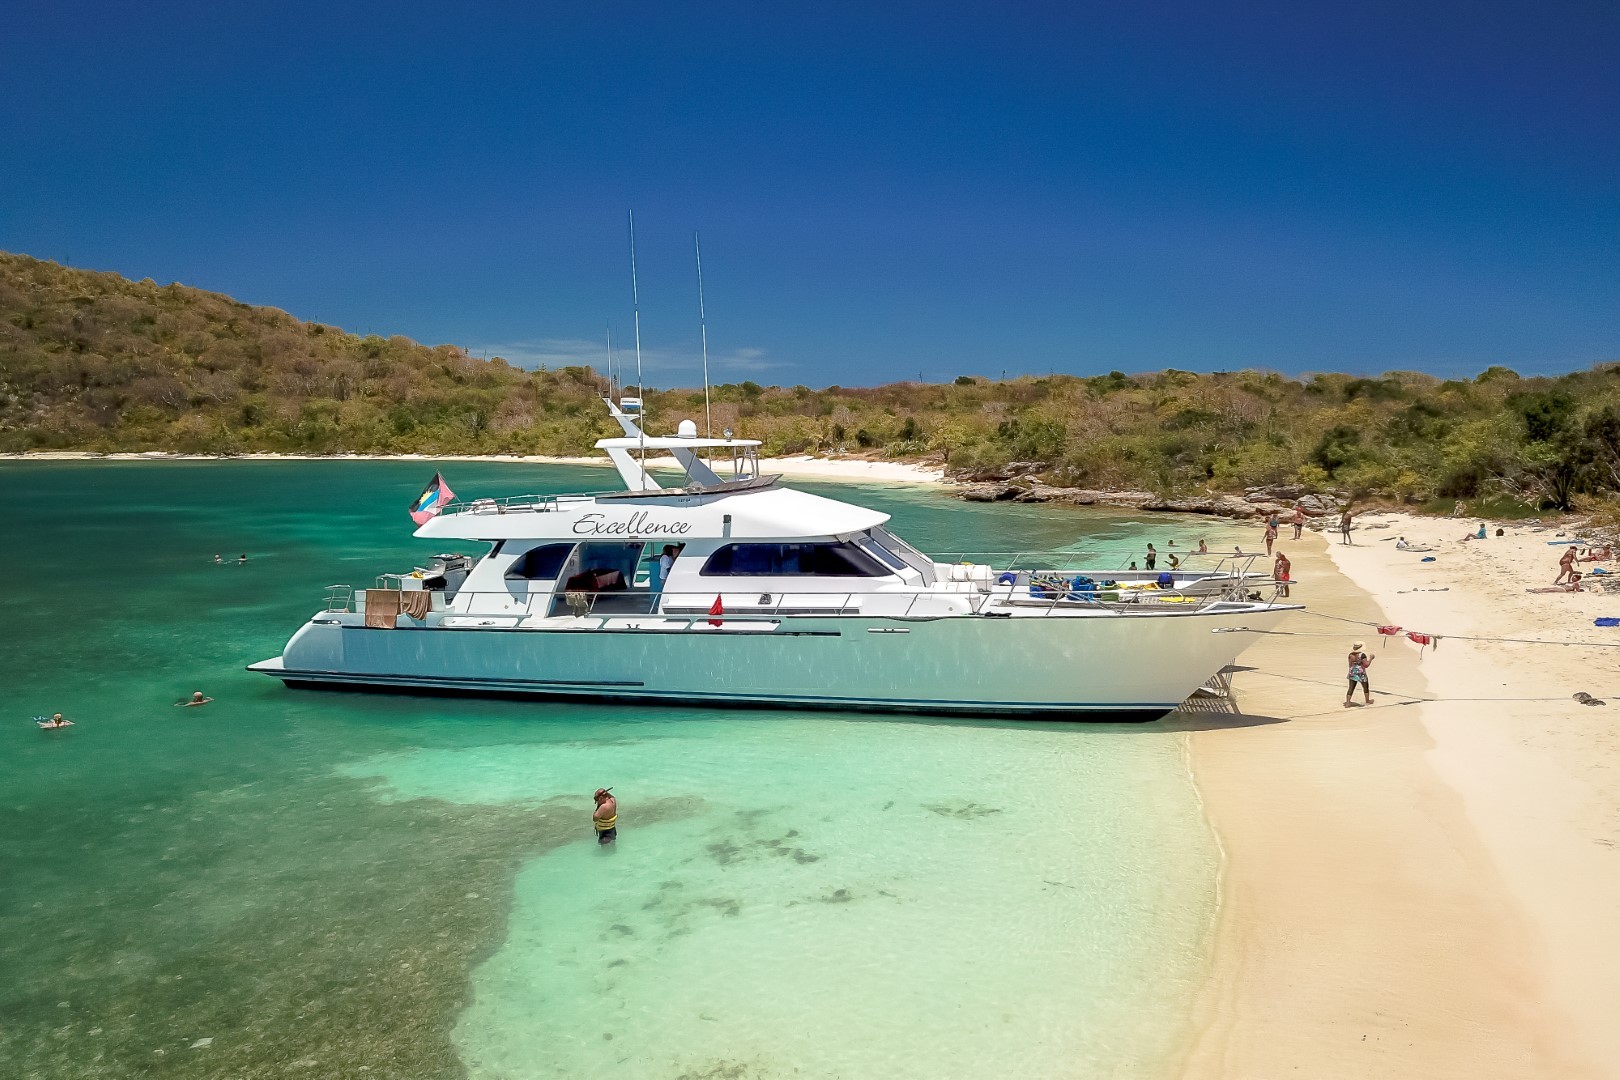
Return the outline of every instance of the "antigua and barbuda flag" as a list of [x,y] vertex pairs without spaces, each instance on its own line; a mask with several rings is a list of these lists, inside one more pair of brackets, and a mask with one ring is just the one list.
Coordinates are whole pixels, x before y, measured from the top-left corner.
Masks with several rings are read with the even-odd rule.
[[412,504],[410,514],[414,522],[419,526],[424,524],[443,511],[455,497],[440,473],[436,472],[429,484]]

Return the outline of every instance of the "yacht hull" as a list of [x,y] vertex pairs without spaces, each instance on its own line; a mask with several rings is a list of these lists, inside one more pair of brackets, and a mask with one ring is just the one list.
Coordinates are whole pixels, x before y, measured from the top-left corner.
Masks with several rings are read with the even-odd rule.
[[351,614],[320,614],[297,632],[281,656],[249,667],[294,686],[685,704],[1061,718],[1152,720],[1171,711],[1254,640],[1252,632],[1270,629],[1295,609],[1293,605],[1145,617],[973,616],[920,619],[838,616],[768,620],[643,618],[551,620],[520,626],[367,628]]

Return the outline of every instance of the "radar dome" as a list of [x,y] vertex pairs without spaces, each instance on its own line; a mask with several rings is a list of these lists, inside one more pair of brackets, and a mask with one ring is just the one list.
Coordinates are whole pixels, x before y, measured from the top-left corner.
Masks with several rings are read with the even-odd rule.
[[678,437],[691,439],[697,437],[697,429],[694,421],[690,419],[680,421],[677,431]]

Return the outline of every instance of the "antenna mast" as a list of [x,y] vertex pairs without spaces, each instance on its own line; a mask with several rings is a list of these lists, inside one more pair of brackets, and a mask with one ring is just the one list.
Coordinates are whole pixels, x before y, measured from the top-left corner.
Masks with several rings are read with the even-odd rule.
[[633,213],[633,209],[629,213],[629,232],[632,280],[632,288],[638,398],[641,402],[639,429],[641,433],[639,447],[643,480],[645,480],[645,426],[647,421],[645,391],[642,379],[641,346],[639,328],[639,303],[637,285]]
[[705,437],[712,440],[712,418],[710,402],[710,385],[707,356],[706,317],[701,268],[701,251],[699,234],[694,231],[694,242],[696,258],[698,293],[700,311],[700,332],[702,343],[702,353],[705,405]]
[[614,375],[614,367],[611,325],[607,329],[606,345],[607,353],[607,372],[610,384],[609,391],[609,397],[617,402],[618,395]]

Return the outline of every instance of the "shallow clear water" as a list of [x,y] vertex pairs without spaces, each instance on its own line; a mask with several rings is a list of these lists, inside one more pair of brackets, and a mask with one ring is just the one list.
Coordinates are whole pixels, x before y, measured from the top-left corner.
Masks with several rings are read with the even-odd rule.
[[[1207,944],[1216,861],[1173,737],[1154,728],[933,722],[819,714],[694,711],[289,691],[241,666],[275,653],[332,582],[364,583],[433,551],[411,537],[404,508],[432,469],[408,462],[178,463],[0,463],[11,570],[0,647],[0,1059],[15,1076],[724,1077],[1153,1075],[1176,1043]],[[930,550],[1071,548],[1113,565],[1147,540],[1193,547],[1185,523],[1075,510],[964,504],[932,491],[871,485],[804,485],[889,509],[901,534]],[[607,486],[605,470],[451,463],[450,480],[463,495]],[[621,842],[604,852],[589,833],[589,791],[609,783],[621,797]],[[64,732],[39,732],[30,718],[59,709],[80,722]],[[201,710],[171,705],[194,688],[219,699]],[[1211,522],[1211,546],[1249,535]],[[214,553],[251,560],[215,567]]]

